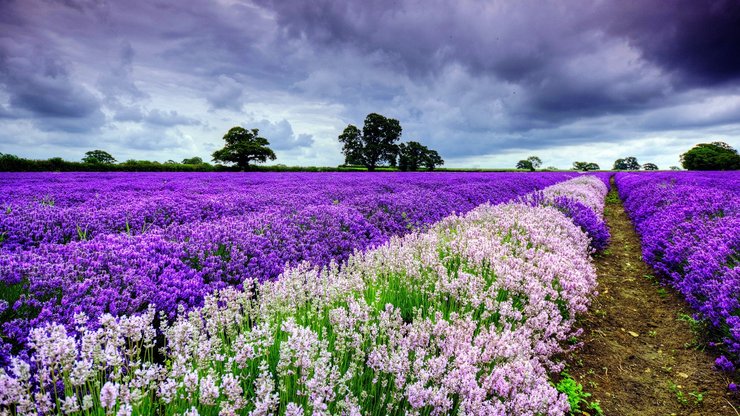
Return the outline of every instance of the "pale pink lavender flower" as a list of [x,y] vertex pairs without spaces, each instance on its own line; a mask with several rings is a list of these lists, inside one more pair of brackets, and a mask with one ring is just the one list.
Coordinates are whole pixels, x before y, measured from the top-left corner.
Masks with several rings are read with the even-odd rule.
[[129,404],[124,404],[119,407],[119,408],[116,414],[116,416],[130,416],[132,415],[133,409],[131,405]]
[[212,374],[209,374],[204,378],[200,380],[199,399],[202,404],[211,406],[215,405],[220,395],[220,392]]
[[285,416],[304,416],[305,412],[301,405],[294,403],[288,403],[286,407],[285,414]]
[[72,414],[79,411],[80,407],[76,397],[72,395],[71,397],[67,397],[62,401],[62,405],[61,409],[64,414]]
[[100,402],[104,409],[111,409],[115,407],[118,398],[119,392],[119,386],[115,383],[109,382],[105,383],[101,389],[100,394]]
[[87,411],[91,409],[93,406],[93,400],[91,394],[87,394],[83,396],[82,405],[82,407],[81,407],[83,411]]

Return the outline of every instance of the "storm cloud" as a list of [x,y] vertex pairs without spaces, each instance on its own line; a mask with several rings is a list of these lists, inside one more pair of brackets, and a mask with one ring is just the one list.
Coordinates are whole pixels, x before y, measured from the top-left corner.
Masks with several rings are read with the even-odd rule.
[[630,155],[665,166],[678,163],[678,155],[700,141],[724,140],[738,148],[740,132],[740,5],[734,0],[609,2],[593,0],[552,1],[408,0],[333,1],[233,0],[133,1],[82,0],[0,0],[0,152],[40,158],[57,155],[78,160],[86,146],[105,147],[121,160],[127,158],[165,160],[208,155],[221,145],[220,138],[233,125],[259,129],[275,149],[280,164],[335,165],[343,161],[336,137],[347,124],[361,124],[366,114],[376,112],[401,120],[404,140],[418,140],[438,150],[449,166],[512,167],[519,158],[538,153],[546,164],[567,168],[573,160],[590,159],[607,168],[615,158]]

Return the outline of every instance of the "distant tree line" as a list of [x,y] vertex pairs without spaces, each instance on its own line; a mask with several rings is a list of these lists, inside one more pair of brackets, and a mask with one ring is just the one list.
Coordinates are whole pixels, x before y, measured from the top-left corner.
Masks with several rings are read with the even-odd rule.
[[[310,171],[399,170],[403,171],[434,170],[445,163],[439,153],[416,141],[399,143],[402,131],[399,121],[376,113],[367,114],[362,131],[350,123],[338,137],[345,159],[344,165],[337,168],[313,167],[290,167],[282,165],[260,167],[255,164],[277,159],[275,153],[269,146],[269,141],[260,135],[257,128],[248,130],[242,127],[233,127],[223,137],[226,146],[212,153],[212,159],[217,165],[209,164],[197,156],[184,159],[180,162],[170,160],[163,162],[130,159],[120,163],[107,151],[97,149],[86,152],[81,162],[66,161],[58,157],[42,160],[25,159],[14,155],[0,153],[0,171],[179,171],[184,172],[207,171],[242,171],[246,170],[285,171]],[[724,142],[700,143],[679,157],[683,168],[689,170],[740,170],[740,157],[737,150]],[[656,164],[649,162],[641,165],[633,155],[615,160],[612,170],[634,171],[639,170],[651,171],[660,170]],[[517,162],[516,169],[534,171],[542,165],[542,160],[537,156],[532,156]],[[572,170],[585,171],[601,170],[599,165],[593,162],[575,161]],[[681,170],[676,166],[671,166],[670,170]]]
[[116,163],[115,161],[103,162],[87,159],[81,162],[65,160],[59,157],[41,160],[23,158],[13,155],[0,153],[0,171],[26,171],[30,172],[53,171],[146,171],[181,172],[218,171],[232,171],[237,169],[229,167],[217,165],[216,166],[206,163],[194,164],[169,161],[162,163],[155,161],[129,159],[121,163]]
[[[68,161],[58,157],[42,160],[22,158],[14,155],[0,153],[0,172],[46,172],[50,171],[67,172],[237,172],[243,170],[236,166],[214,165],[206,163],[198,164],[181,163],[170,161],[163,162],[142,160],[128,160],[122,163],[100,164],[95,164],[73,161]],[[287,166],[282,164],[267,166],[250,166],[249,171],[282,172],[337,172],[366,171],[365,167],[342,166],[336,167],[304,166]],[[377,170],[396,170],[392,169],[381,168]]]

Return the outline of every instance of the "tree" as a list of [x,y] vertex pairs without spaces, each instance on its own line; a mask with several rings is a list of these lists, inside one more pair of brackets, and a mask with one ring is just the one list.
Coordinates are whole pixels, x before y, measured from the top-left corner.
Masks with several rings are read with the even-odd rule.
[[93,150],[85,153],[85,155],[82,160],[83,163],[94,164],[112,164],[116,163],[116,159],[112,155],[105,151],[101,150]]
[[423,164],[426,170],[430,171],[434,170],[438,166],[444,165],[444,161],[438,153],[437,151],[433,150],[429,150],[426,155],[424,159]]
[[657,165],[653,163],[646,163],[642,165],[642,169],[648,171],[654,171],[659,170],[659,169]]
[[573,162],[573,168],[574,170],[583,171],[590,171],[599,170],[600,168],[598,164],[591,162],[583,162],[575,161],[577,162]]
[[614,163],[613,170],[640,170],[640,165],[635,157],[628,157],[624,158],[617,159]]
[[405,171],[415,171],[419,169],[428,150],[426,147],[415,141],[410,141],[407,143],[401,143],[398,148],[399,152],[398,165],[400,170]]
[[670,166],[670,170],[675,171],[679,171],[681,170],[680,167],[676,166]]
[[542,165],[542,161],[539,157],[535,156],[531,156],[526,159],[526,160],[530,162],[532,167],[532,170],[534,170],[538,168]]
[[531,156],[526,159],[518,161],[515,168],[520,169],[525,169],[530,171],[534,171],[542,165],[542,161],[539,157],[535,156]]
[[533,163],[528,160],[521,160],[517,162],[516,167],[518,169],[533,171],[535,170],[532,164]]
[[181,163],[182,164],[192,165],[196,165],[203,164],[204,163],[202,159],[202,158],[195,156],[197,157],[187,158],[183,159]]
[[368,171],[374,171],[379,164],[386,162],[395,167],[398,150],[396,143],[401,137],[402,129],[398,120],[388,118],[375,113],[367,114],[362,132],[354,125],[348,125],[338,139],[343,145],[342,151],[345,156],[345,164],[351,164],[364,165]]
[[736,170],[740,169],[740,156],[736,150],[726,143],[722,142],[714,142],[710,143],[704,143],[698,144],[688,151],[680,156],[680,159],[683,167],[688,170]]
[[407,143],[401,143],[398,147],[399,162],[398,163],[399,169],[403,171],[415,171],[422,167],[431,171],[437,166],[443,164],[444,162],[440,156],[435,150],[431,150],[418,142],[414,141],[410,141]]
[[222,137],[227,144],[221,149],[213,152],[212,157],[214,162],[234,163],[243,170],[249,167],[250,162],[256,162],[263,163],[268,160],[275,160],[276,156],[272,149],[269,148],[269,141],[263,137],[259,136],[259,129],[254,129],[248,130],[241,127],[233,127]]

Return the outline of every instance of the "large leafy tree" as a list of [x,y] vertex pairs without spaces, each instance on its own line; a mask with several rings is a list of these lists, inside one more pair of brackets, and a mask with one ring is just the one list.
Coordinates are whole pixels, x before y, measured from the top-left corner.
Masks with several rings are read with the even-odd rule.
[[109,153],[105,151],[101,150],[93,150],[85,153],[85,155],[82,159],[82,162],[92,164],[111,164],[116,163],[116,159]]
[[391,165],[395,165],[399,146],[395,143],[400,140],[402,129],[398,120],[385,117],[376,113],[367,114],[361,133],[356,126],[349,124],[338,138],[343,145],[343,152],[345,156],[345,164],[352,164],[363,165],[370,171],[374,171],[376,167],[385,162]]
[[542,165],[542,160],[537,156],[531,156],[526,159],[518,161],[516,167],[518,169],[524,169],[534,171]]
[[406,143],[401,143],[398,147],[399,162],[398,163],[399,169],[403,171],[414,171],[418,170],[422,167],[427,170],[432,170],[437,166],[442,165],[444,162],[436,150],[432,150],[416,141],[410,141]]
[[688,170],[740,170],[740,156],[736,150],[725,142],[700,143],[679,157],[683,167]]
[[620,158],[615,161],[613,166],[613,170],[639,170],[641,166],[640,165],[635,157],[627,157],[625,158]]
[[573,162],[573,168],[574,170],[583,171],[591,171],[598,170],[600,169],[599,165],[593,162],[585,162],[575,161],[577,162]]
[[542,160],[537,156],[531,156],[526,159],[526,160],[530,162],[533,170],[539,168],[542,164]]
[[535,170],[531,162],[530,161],[525,159],[526,160],[521,160],[517,162],[516,167],[518,169],[533,171]]
[[423,164],[426,170],[430,171],[434,170],[438,166],[444,165],[444,161],[441,157],[437,151],[430,149],[427,153],[424,159]]
[[212,155],[213,161],[225,163],[233,163],[242,169],[247,169],[252,162],[264,163],[268,160],[275,160],[276,156],[272,149],[269,148],[269,141],[259,135],[259,129],[254,129],[248,130],[241,127],[232,127],[223,137],[226,144],[222,149],[215,151]]

